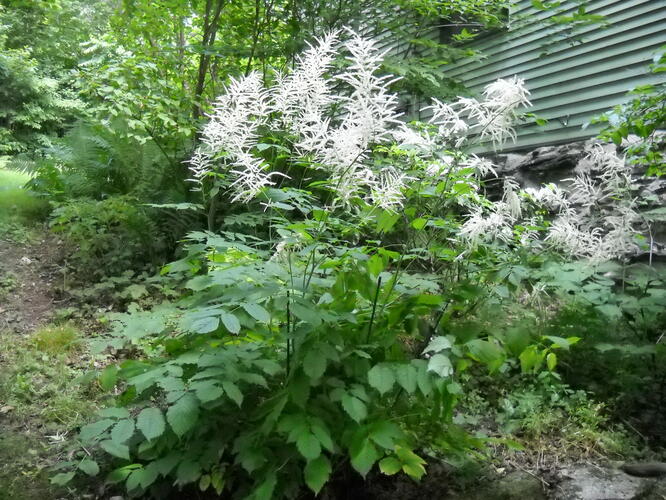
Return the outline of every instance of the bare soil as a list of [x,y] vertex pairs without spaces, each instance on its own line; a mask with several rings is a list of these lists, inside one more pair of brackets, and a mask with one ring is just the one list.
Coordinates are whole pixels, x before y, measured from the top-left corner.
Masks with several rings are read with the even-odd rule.
[[60,241],[46,231],[37,242],[20,244],[0,239],[0,330],[7,330],[26,335],[48,322],[58,307],[62,307],[62,301],[57,297],[56,284],[63,279],[61,263],[63,259],[63,248]]

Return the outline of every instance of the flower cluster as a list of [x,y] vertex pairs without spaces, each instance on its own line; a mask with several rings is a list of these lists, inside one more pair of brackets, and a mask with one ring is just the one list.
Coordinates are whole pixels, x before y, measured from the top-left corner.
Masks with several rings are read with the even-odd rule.
[[472,98],[459,97],[456,101],[450,104],[434,100],[434,104],[424,109],[433,112],[429,122],[438,127],[440,136],[458,148],[472,138],[477,138],[481,141],[490,141],[496,146],[503,144],[508,139],[515,140],[516,136],[513,124],[517,108],[521,106],[530,106],[529,95],[523,80],[515,76],[510,80],[499,79],[485,87],[483,94],[484,100]]
[[[293,142],[297,155],[309,158],[311,167],[327,171],[330,187],[343,204],[360,195],[383,208],[390,209],[401,204],[406,176],[393,169],[375,172],[365,163],[371,145],[391,140],[390,133],[398,119],[397,107],[398,97],[388,89],[395,78],[377,75],[383,56],[373,42],[350,32],[349,39],[340,46],[338,33],[330,33],[319,40],[297,59],[296,68],[289,75],[277,75],[275,86],[265,88],[258,74],[253,73],[244,78],[232,81],[218,101],[202,134],[202,144],[190,160],[193,181],[199,185],[205,177],[220,168],[217,160],[221,160],[225,174],[230,177],[229,187],[233,194],[232,201],[249,201],[266,187],[274,185],[274,176],[286,174],[273,171],[263,160],[254,154],[259,126],[266,126],[288,131],[294,138]],[[329,74],[334,58],[340,47],[348,52],[346,71],[332,78]],[[334,81],[349,91],[345,94],[332,94],[329,86]]]

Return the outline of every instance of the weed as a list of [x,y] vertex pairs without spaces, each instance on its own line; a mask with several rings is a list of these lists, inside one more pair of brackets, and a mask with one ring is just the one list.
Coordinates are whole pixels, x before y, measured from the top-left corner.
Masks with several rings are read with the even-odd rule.
[[77,331],[72,326],[44,327],[29,338],[16,337],[8,332],[0,331],[0,402],[3,429],[0,435],[0,499],[21,500],[67,498],[81,498],[69,495],[49,483],[48,478],[51,469],[66,451],[67,442],[64,438],[71,433],[94,412],[96,393],[75,380],[83,374],[82,359],[71,357],[79,347]]
[[32,339],[36,348],[40,351],[53,355],[68,353],[76,350],[80,347],[79,340],[79,336],[77,330],[71,325],[66,324],[59,326],[51,326],[43,327],[33,334]]
[[0,332],[0,350],[3,369],[0,373],[0,400],[3,405],[12,407],[11,415],[21,421],[28,417],[36,419],[35,424],[44,427],[51,432],[58,431],[66,432],[76,427],[93,412],[94,402],[85,388],[72,381],[82,374],[82,369],[76,366],[77,361],[69,357],[78,348],[76,331],[69,326],[44,328],[28,339],[19,339],[6,332]]
[[606,404],[595,401],[586,391],[572,389],[553,374],[544,372],[537,380],[517,379],[511,384],[500,388],[495,381],[495,387],[486,386],[466,393],[461,403],[459,422],[470,428],[482,428],[518,439],[528,452],[547,450],[552,457],[570,460],[576,457],[594,455],[598,456],[629,457],[638,455],[638,443],[625,429],[611,422]]
[[2,270],[0,268],[0,299],[6,298],[14,289],[17,283],[14,274],[10,272],[2,273]]

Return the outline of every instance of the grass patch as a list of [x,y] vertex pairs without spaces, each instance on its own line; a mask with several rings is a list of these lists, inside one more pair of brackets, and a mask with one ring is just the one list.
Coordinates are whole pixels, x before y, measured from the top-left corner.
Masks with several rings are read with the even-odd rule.
[[80,348],[79,335],[77,329],[68,324],[57,326],[48,326],[40,329],[33,334],[32,339],[35,346],[38,350],[51,355],[56,355],[74,352]]
[[4,168],[0,165],[0,237],[5,233],[10,233],[16,226],[34,223],[35,221],[42,220],[48,212],[49,207],[46,201],[36,197],[26,190],[23,187],[30,178],[27,174]]
[[58,498],[57,491],[50,485],[48,468],[51,465],[48,458],[52,450],[48,442],[40,440],[37,435],[18,432],[12,429],[4,429],[0,436],[0,500],[32,500],[36,499],[47,500]]
[[0,499],[34,499],[79,498],[49,483],[49,477],[53,474],[52,467],[65,458],[70,437],[76,435],[77,429],[87,421],[97,408],[97,390],[89,383],[79,382],[92,361],[88,358],[83,345],[79,342],[80,334],[72,325],[44,327],[28,337],[19,337],[9,332],[0,331],[0,422],[3,430],[0,440]]

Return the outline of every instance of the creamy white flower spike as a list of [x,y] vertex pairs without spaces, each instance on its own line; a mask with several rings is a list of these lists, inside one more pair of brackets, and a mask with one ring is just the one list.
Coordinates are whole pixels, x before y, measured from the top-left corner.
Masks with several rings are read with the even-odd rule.
[[316,44],[310,45],[303,55],[298,56],[295,70],[287,76],[278,75],[276,84],[271,90],[271,110],[277,112],[285,127],[295,132],[301,136],[301,142],[297,145],[305,152],[316,150],[328,125],[326,114],[329,106],[334,100],[330,93],[329,84],[330,79],[325,76],[330,69],[337,50],[338,38],[338,32],[331,32],[321,38],[315,40]]
[[373,204],[386,210],[393,211],[397,208],[402,207],[402,202],[404,198],[404,191],[408,180],[414,180],[393,168],[387,168],[382,170],[376,183],[371,187],[370,196]]
[[544,207],[553,212],[566,212],[570,210],[570,204],[564,192],[557,186],[554,184],[550,183],[537,189],[527,187],[524,191],[532,199],[537,203],[544,206]]
[[521,201],[517,193],[520,188],[519,184],[511,178],[505,178],[503,186],[503,196],[502,200],[508,207],[509,212],[514,219],[520,218],[522,214],[522,210]]
[[557,218],[553,222],[545,239],[552,245],[572,256],[581,257],[590,257],[595,253],[600,245],[600,228],[595,228],[588,230],[580,229],[578,220],[573,216],[567,215],[563,215]]
[[495,177],[497,177],[497,173],[492,162],[489,159],[481,158],[474,154],[472,154],[463,162],[462,162],[461,166],[474,169],[476,173],[479,178],[483,178],[487,177],[491,174]]
[[462,226],[460,230],[460,237],[474,247],[478,246],[481,242],[490,242],[494,240],[499,240],[507,243],[511,241],[513,233],[511,216],[502,209],[501,205],[497,204],[492,208],[496,209],[485,215],[481,207],[476,208]]
[[192,174],[192,178],[186,180],[195,183],[195,186],[191,189],[194,191],[200,191],[204,179],[213,168],[213,162],[210,155],[201,147],[200,147],[195,150],[193,156],[185,163],[189,163],[189,169]]
[[528,98],[529,94],[525,86],[524,80],[514,75],[510,80],[499,79],[485,87],[483,93],[486,99],[485,104],[500,109],[507,109],[512,110],[519,106],[532,106]]
[[[407,185],[413,178],[393,167],[378,171],[366,164],[372,148],[378,144],[394,141],[414,149],[423,167],[424,176],[452,176],[452,182],[472,186],[474,190],[461,189],[457,201],[460,206],[474,207],[480,203],[478,178],[495,173],[492,163],[474,156],[462,165],[474,168],[474,173],[453,172],[456,162],[452,157],[442,155],[443,146],[458,146],[471,134],[499,141],[507,135],[516,105],[528,103],[522,82],[517,79],[499,82],[486,88],[484,101],[461,97],[451,104],[434,101],[432,122],[439,133],[429,129],[415,130],[398,121],[398,96],[388,88],[397,79],[379,74],[384,55],[372,40],[365,39],[350,31],[347,42],[341,43],[337,32],[330,33],[319,39],[298,58],[292,73],[276,76],[276,84],[265,89],[262,77],[256,72],[230,82],[215,104],[208,123],[202,131],[202,143],[189,161],[195,189],[201,189],[206,178],[214,171],[227,180],[232,201],[247,202],[255,198],[266,188],[276,185],[276,177],[287,175],[272,170],[272,165],[264,160],[257,146],[258,135],[265,130],[287,132],[293,157],[306,157],[308,168],[320,170],[328,176],[327,185],[334,192],[333,203],[347,205],[355,198],[365,199],[386,210],[398,210],[402,205]],[[514,193],[502,204],[510,210],[498,209],[490,213],[491,224],[497,225],[498,219],[514,218],[518,211]],[[347,51],[347,64],[343,72],[336,74],[333,62],[339,50]],[[511,232],[501,228],[495,236],[505,240]]]
[[214,112],[210,116],[210,120],[203,130],[202,141],[211,152],[226,152],[232,155],[247,151],[255,145],[257,128],[266,122],[269,110],[268,95],[263,86],[263,82],[259,73],[254,72],[239,80],[233,79],[226,89],[226,93],[219,97],[214,106]]

